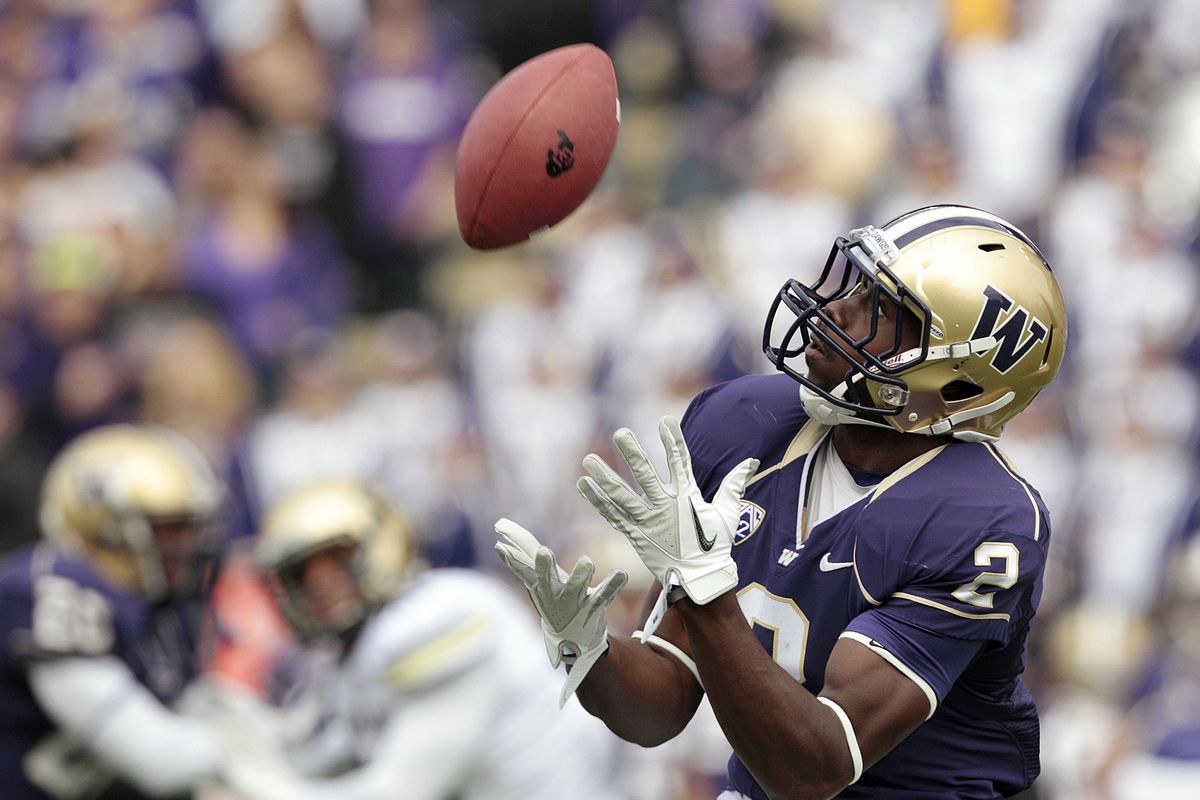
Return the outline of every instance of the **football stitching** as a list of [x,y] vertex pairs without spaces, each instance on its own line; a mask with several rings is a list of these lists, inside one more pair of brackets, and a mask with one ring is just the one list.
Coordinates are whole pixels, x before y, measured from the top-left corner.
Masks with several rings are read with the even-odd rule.
[[536,107],[547,92],[552,88],[580,61],[589,53],[586,49],[574,59],[563,67],[532,101],[515,126],[499,152],[494,165],[488,175],[480,192],[478,201],[471,215],[471,225],[468,232],[473,239],[478,224],[480,211],[483,205],[495,174],[503,160],[504,154],[525,121]]

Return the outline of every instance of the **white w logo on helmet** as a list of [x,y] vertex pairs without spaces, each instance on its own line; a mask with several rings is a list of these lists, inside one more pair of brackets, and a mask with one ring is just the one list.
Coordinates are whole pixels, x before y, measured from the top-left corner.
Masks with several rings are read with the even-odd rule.
[[[1014,301],[989,283],[983,293],[987,299],[971,336],[973,340],[993,335],[997,341],[991,361],[992,366],[1002,374],[1007,373],[1038,343],[1044,339],[1048,331],[1047,326],[1020,305],[1013,310]],[[1001,312],[1010,312],[1002,324],[998,324]]]

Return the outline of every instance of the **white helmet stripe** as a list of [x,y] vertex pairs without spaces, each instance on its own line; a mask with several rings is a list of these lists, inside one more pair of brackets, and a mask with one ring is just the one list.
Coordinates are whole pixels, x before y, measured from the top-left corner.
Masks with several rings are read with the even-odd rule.
[[934,206],[919,209],[899,217],[884,225],[883,229],[898,247],[902,248],[925,236],[950,227],[963,226],[975,226],[997,230],[1016,237],[1032,249],[1045,262],[1040,250],[1022,231],[1003,219],[987,212],[967,206]]

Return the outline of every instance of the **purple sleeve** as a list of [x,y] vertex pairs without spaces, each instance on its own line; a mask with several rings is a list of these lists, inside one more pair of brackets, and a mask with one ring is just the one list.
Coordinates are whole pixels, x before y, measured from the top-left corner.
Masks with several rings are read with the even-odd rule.
[[984,648],[1006,647],[1024,635],[1040,594],[1045,550],[1031,536],[985,531],[974,538],[936,548],[936,537],[912,543],[903,554],[874,552],[868,546],[856,553],[855,561],[861,590],[873,607],[852,620],[846,630],[860,639],[872,641],[895,657],[929,685],[939,700],[944,699],[953,684]]

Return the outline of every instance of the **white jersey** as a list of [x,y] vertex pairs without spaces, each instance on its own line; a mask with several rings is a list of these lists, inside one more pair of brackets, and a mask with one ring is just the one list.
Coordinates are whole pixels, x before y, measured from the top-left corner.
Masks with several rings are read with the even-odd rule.
[[303,797],[324,797],[324,788],[343,798],[460,798],[464,800],[556,800],[563,797],[611,798],[613,739],[601,722],[587,715],[574,699],[560,712],[557,698],[561,677],[550,668],[537,624],[503,584],[474,571],[443,569],[423,573],[369,621],[332,678],[320,688],[325,723],[308,766],[326,774],[350,770],[338,778],[313,784]]

